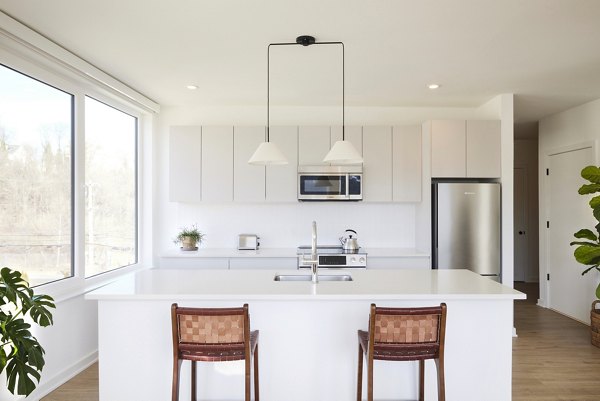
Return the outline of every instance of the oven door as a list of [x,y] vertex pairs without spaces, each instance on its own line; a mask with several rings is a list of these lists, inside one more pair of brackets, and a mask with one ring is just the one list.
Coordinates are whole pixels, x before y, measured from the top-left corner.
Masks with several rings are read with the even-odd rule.
[[312,173],[308,174],[299,174],[298,185],[298,200],[347,200],[349,199],[347,191],[348,185],[348,174],[317,174]]

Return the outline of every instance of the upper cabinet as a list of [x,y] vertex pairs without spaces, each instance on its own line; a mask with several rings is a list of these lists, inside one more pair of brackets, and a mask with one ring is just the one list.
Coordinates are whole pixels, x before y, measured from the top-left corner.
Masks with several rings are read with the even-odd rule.
[[298,128],[298,165],[327,165],[323,161],[330,149],[330,126],[302,126]]
[[392,129],[388,126],[372,126],[368,127],[363,127],[363,197],[363,201],[374,202],[390,202],[393,200],[392,189]]
[[456,121],[432,121],[431,136],[431,163],[432,177],[439,178],[498,178],[501,174],[500,143],[500,121],[495,120],[489,121],[485,120],[477,121]]
[[202,145],[201,134],[202,128],[198,126],[171,126],[169,136],[169,200],[181,202],[197,202],[201,200],[201,155]]
[[202,200],[208,202],[229,202],[233,200],[233,168],[234,164],[233,157],[233,126],[202,126],[202,158],[201,162],[202,182]]
[[270,141],[277,145],[288,161],[287,165],[266,166],[266,201],[271,202],[297,202],[297,191],[298,141],[298,127],[294,126],[278,126],[270,128]]
[[467,177],[488,178],[496,178],[501,176],[501,125],[499,120],[475,120],[466,122],[466,157],[467,161],[466,168]]
[[265,199],[265,166],[260,166],[248,164],[248,161],[261,143],[265,141],[265,126],[259,126],[257,127],[234,127],[233,148],[233,163],[234,167],[233,176],[233,197],[234,201],[245,202],[263,202]]
[[393,181],[393,202],[420,202],[422,198],[422,134],[421,125],[411,125],[409,126],[394,126],[392,134],[393,150],[393,169],[392,173]]

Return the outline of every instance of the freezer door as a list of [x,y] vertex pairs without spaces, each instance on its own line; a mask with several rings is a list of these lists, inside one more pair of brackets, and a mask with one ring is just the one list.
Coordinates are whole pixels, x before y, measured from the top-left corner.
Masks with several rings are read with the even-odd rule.
[[499,275],[501,267],[501,228],[500,185],[496,183],[436,183],[437,212],[435,218],[437,226],[437,241],[437,268],[442,269],[468,269],[483,275]]

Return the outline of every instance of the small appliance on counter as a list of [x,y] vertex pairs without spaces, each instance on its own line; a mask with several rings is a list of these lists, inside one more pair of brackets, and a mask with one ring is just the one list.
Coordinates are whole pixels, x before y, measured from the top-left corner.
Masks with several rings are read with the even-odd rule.
[[260,245],[259,241],[260,237],[255,234],[239,234],[238,239],[238,250],[258,250]]
[[355,230],[350,229],[346,229],[345,236],[339,237],[343,250],[347,253],[358,253],[360,247],[359,246],[357,240],[357,234]]
[[[317,245],[317,252],[318,268],[367,268],[367,253],[358,249],[352,252],[346,251],[339,245]],[[306,268],[310,266],[305,264],[304,265],[303,260],[311,255],[311,246],[301,246],[297,248],[298,262],[298,268]]]

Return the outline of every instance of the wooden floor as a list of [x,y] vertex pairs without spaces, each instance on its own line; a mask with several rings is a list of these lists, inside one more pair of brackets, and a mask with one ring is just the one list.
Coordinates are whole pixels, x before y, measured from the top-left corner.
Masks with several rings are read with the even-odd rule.
[[[600,349],[590,345],[589,327],[550,310],[535,306],[538,297],[537,285],[517,283],[516,288],[528,294],[528,300],[515,302],[515,325],[519,336],[513,340],[513,401],[600,401]],[[98,366],[95,364],[41,400],[42,401],[98,401]]]

